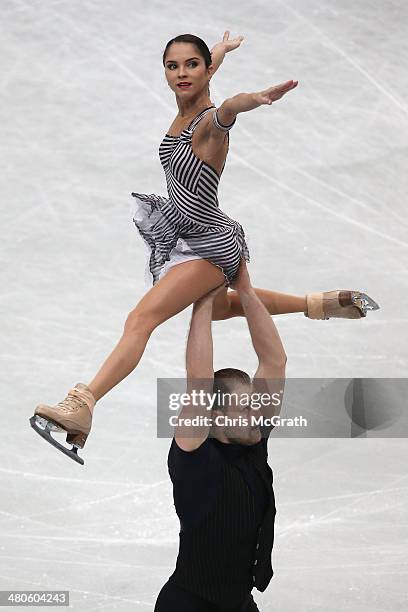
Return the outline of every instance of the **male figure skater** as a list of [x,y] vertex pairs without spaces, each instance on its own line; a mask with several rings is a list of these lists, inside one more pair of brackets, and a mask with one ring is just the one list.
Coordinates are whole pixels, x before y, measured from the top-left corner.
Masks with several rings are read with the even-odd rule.
[[[257,612],[258,608],[251,594],[251,589],[265,590],[273,574],[271,558],[274,537],[275,503],[273,488],[273,474],[267,462],[267,440],[273,426],[254,425],[252,417],[267,419],[279,413],[284,386],[286,357],[281,340],[271,316],[252,288],[246,265],[243,259],[234,286],[240,297],[259,363],[253,382],[245,372],[230,368],[213,372],[213,351],[211,327],[213,300],[220,288],[214,290],[196,302],[193,307],[186,352],[187,392],[195,390],[215,393],[215,397],[222,397],[219,392],[230,392],[237,401],[213,407],[211,411],[204,405],[186,405],[179,416],[168,457],[168,467],[173,486],[175,508],[180,520],[180,543],[175,571],[160,591],[154,612]],[[271,401],[258,409],[259,404],[245,402],[246,398],[259,397],[278,397],[279,401]],[[188,427],[186,418],[200,416],[204,422],[201,426]]]

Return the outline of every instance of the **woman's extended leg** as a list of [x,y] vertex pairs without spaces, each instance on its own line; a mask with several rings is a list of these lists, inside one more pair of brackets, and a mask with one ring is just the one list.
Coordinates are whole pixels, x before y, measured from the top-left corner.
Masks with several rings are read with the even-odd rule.
[[[304,297],[286,294],[258,288],[254,288],[255,292],[267,309],[270,314],[274,315],[299,312],[304,313],[308,318],[315,319],[343,318],[350,319],[359,319],[366,316],[367,312],[379,309],[379,305],[368,295],[359,291],[349,290],[340,290],[312,293],[308,294]],[[243,309],[237,292],[225,290],[215,297],[213,308],[213,320],[221,320],[244,315]]]
[[[275,315],[282,314],[299,312],[304,313],[307,307],[306,302],[306,297],[297,296],[288,294],[281,293],[259,288],[254,288],[257,295],[263,303],[271,315]],[[222,320],[238,316],[245,316],[239,297],[236,291],[227,291],[225,287],[225,291],[221,292],[215,297],[213,307],[213,320]]]
[[197,259],[173,266],[146,294],[129,314],[124,325],[124,331],[117,345],[88,386],[97,401],[122,380],[132,372],[139,362],[151,333],[157,326],[178,313],[216,287],[223,283],[224,275],[221,269],[204,259]]

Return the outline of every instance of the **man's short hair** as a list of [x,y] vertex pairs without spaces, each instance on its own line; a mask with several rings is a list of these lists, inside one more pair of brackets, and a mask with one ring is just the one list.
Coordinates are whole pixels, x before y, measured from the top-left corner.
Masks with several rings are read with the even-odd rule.
[[214,372],[213,394],[216,394],[216,400],[213,407],[214,410],[222,410],[224,406],[219,404],[217,399],[227,393],[230,393],[233,388],[234,384],[238,382],[242,384],[251,385],[251,378],[247,373],[241,370],[233,368],[225,368]]

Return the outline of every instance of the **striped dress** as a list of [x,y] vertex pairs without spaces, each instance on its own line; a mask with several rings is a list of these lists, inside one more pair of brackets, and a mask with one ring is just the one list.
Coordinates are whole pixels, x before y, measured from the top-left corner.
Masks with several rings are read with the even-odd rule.
[[214,105],[202,110],[179,136],[173,136],[166,134],[159,147],[159,155],[166,177],[168,197],[131,192],[134,199],[131,205],[132,220],[141,235],[148,250],[145,280],[152,286],[174,265],[193,259],[206,259],[218,267],[223,271],[226,285],[230,285],[238,270],[241,258],[250,261],[249,251],[242,226],[223,212],[219,207],[217,192],[220,177],[214,168],[197,157],[192,150],[192,136],[199,121],[209,112],[213,112],[213,120],[218,129],[228,132],[236,120],[229,126],[224,126],[219,123]]

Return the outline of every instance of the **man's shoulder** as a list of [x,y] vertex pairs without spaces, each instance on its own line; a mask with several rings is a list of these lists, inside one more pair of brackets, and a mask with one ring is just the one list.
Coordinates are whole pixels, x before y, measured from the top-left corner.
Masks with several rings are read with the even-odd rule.
[[263,462],[268,463],[268,443],[269,437],[272,427],[260,426],[261,438],[259,442],[254,445],[254,454],[256,458],[257,462]]
[[199,447],[194,450],[190,451],[183,450],[177,443],[173,437],[168,454],[168,465],[170,476],[172,479],[177,479],[192,478],[196,479],[201,477],[212,470],[217,463],[219,462],[220,458],[212,442],[211,438],[207,438]]
[[210,438],[208,437],[196,446],[192,445],[192,447],[187,449],[185,445],[180,443],[175,437],[173,437],[170,445],[169,452],[178,453],[184,455],[182,456],[191,457],[198,456],[201,452],[206,452],[209,446]]
[[208,432],[204,436],[200,437],[197,436],[191,437],[174,436],[173,439],[177,447],[181,450],[189,453],[197,451],[208,439]]

